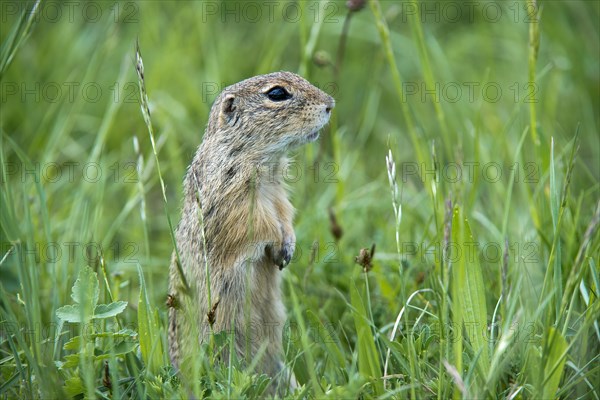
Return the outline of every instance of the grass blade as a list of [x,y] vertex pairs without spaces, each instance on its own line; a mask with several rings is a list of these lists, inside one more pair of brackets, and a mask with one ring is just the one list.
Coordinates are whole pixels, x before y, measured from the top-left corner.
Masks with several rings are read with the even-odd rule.
[[543,348],[549,352],[543,369],[544,377],[541,383],[541,398],[554,398],[558,388],[564,369],[564,365],[566,361],[564,354],[567,349],[567,341],[556,328],[550,327],[545,335]]
[[140,282],[140,292],[138,308],[138,330],[141,353],[148,370],[155,375],[159,373],[159,369],[163,364],[164,356],[164,352],[160,335],[160,327],[158,317],[150,303],[146,289],[145,279],[140,265],[138,263],[138,270]]
[[[488,347],[485,339],[487,328],[487,311],[485,297],[485,288],[475,243],[468,221],[463,215],[459,206],[455,206],[452,224],[452,236],[454,245],[452,258],[452,295],[453,301],[452,310],[455,317],[455,326],[460,330],[464,326],[475,355],[479,357],[477,365],[484,377],[489,367]],[[462,364],[462,345],[455,342],[455,357],[459,357],[455,361],[455,365],[460,373]]]
[[158,157],[156,144],[154,136],[154,131],[150,114],[149,102],[145,84],[145,79],[143,61],[138,41],[136,44],[136,70],[138,78],[140,93],[140,105],[143,117],[148,130],[149,135],[152,146],[163,197],[164,208],[169,228],[171,239],[175,250],[176,258],[176,263],[180,278],[186,291],[189,291],[189,286],[181,265],[180,258],[174,234],[173,224],[172,223],[168,211],[168,205],[164,180],[162,174]]
[[380,358],[371,329],[370,320],[363,302],[363,297],[360,293],[355,281],[350,287],[351,295],[351,304],[354,308],[353,312],[353,316],[357,337],[358,363],[358,369],[360,374],[371,380],[373,389],[376,395],[383,395],[383,383],[381,379],[381,371]]
[[[16,53],[28,37],[33,26],[33,23],[39,20],[37,13],[39,8],[40,0],[37,0],[30,10],[23,10],[18,22],[13,27],[8,39],[4,42],[2,44],[0,51],[0,81],[1,81],[6,71],[12,62]],[[4,11],[4,4],[3,6],[3,13]]]

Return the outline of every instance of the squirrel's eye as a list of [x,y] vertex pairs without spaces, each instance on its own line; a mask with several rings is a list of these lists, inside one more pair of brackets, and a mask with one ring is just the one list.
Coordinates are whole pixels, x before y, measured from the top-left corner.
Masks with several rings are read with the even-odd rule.
[[280,86],[276,86],[272,88],[266,93],[269,99],[273,101],[283,101],[292,98],[292,95],[282,87]]

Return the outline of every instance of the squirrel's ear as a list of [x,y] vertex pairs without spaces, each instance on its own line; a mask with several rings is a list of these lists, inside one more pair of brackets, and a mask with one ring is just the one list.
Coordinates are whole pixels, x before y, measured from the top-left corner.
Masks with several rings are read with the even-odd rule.
[[221,121],[229,125],[234,126],[238,119],[238,113],[236,105],[236,100],[234,94],[229,94],[222,100],[220,112]]

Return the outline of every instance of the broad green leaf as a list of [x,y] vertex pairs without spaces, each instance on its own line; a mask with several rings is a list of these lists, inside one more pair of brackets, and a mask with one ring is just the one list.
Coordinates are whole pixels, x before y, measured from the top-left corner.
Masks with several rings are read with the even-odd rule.
[[73,305],[68,305],[60,307],[56,310],[56,314],[59,319],[63,321],[75,323],[80,323],[82,315],[79,304]]
[[81,342],[81,336],[76,336],[74,337],[64,344],[63,349],[66,350],[71,350],[78,351],[80,350]]
[[136,349],[138,344],[135,342],[126,341],[122,341],[122,342],[115,346],[112,350],[112,352],[108,352],[94,356],[94,360],[97,361],[102,360],[109,359],[113,356],[121,356],[131,352]]
[[566,356],[563,356],[568,346],[566,339],[562,336],[560,332],[551,326],[546,333],[543,347],[544,351],[548,351],[546,362],[544,368],[544,379],[542,383],[542,398],[555,398],[556,393],[563,373]]
[[[452,225],[452,236],[451,257],[453,270],[452,277],[453,313],[460,318],[454,320],[459,333],[463,325],[476,357],[479,356],[478,364],[485,377],[489,366],[488,345],[486,341],[487,323],[487,310],[485,298],[485,288],[475,240],[472,235],[468,220],[463,217],[460,207],[456,206],[454,210]],[[461,346],[455,345],[455,351],[462,351]],[[456,363],[455,365],[460,372],[461,363]],[[454,355],[458,358],[463,356],[459,354]]]
[[[112,332],[104,332],[96,334],[93,334],[89,336],[90,339],[103,338],[111,337],[118,340],[122,340],[122,339],[135,341],[137,334],[135,331],[128,329],[124,329],[114,333]],[[75,336],[65,343],[63,347],[64,350],[68,350],[79,351],[81,347],[81,336]]]
[[93,318],[93,311],[96,307],[99,296],[99,288],[97,274],[88,266],[79,271],[78,277],[72,288],[72,292],[71,296],[76,304],[63,306],[56,310],[57,317],[63,321],[75,323],[88,322]]
[[98,305],[95,309],[93,319],[102,319],[106,318],[113,317],[124,311],[127,306],[127,302],[122,301],[119,301],[108,304],[102,304]]
[[[122,356],[135,350],[137,346],[137,342],[123,341],[113,348],[111,352],[101,353],[96,355],[92,355],[91,358],[95,366],[98,361],[109,359],[113,356]],[[74,368],[79,366],[81,355],[81,353],[75,353],[64,356],[64,362],[58,362],[57,365],[60,369]],[[79,350],[79,346],[81,337],[79,336],[65,344],[65,350]]]
[[78,366],[79,366],[80,355],[81,354],[78,353],[74,354],[70,354],[65,356],[64,359],[65,360],[60,367],[61,369],[74,368]]
[[73,398],[81,394],[85,391],[82,380],[79,376],[75,375],[65,381],[64,388],[69,397]]
[[358,360],[358,369],[361,374],[372,381],[372,386],[376,395],[383,395],[383,383],[381,379],[382,373],[379,356],[369,322],[369,318],[363,303],[363,300],[355,281],[350,285],[351,297],[351,303],[354,308],[353,316],[357,334]]
[[83,319],[89,320],[98,302],[99,294],[99,287],[97,275],[89,266],[87,266],[79,271],[78,277],[72,289],[71,297],[76,303],[82,305],[84,308],[80,308],[80,312],[84,315]]

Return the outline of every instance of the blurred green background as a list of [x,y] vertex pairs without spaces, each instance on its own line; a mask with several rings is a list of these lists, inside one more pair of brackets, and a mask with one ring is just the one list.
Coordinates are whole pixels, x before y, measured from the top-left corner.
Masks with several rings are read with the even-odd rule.
[[[41,2],[29,32],[1,74],[2,196],[0,276],[6,296],[3,305],[23,317],[23,301],[39,301],[37,316],[42,324],[56,323],[55,309],[71,302],[69,295],[78,270],[87,264],[98,272],[102,252],[114,297],[131,302],[124,319],[133,323],[139,288],[137,264],[143,268],[151,299],[165,322],[168,268],[172,247],[163,198],[148,132],[140,111],[134,47],[139,40],[169,215],[175,225],[179,219],[183,175],[201,139],[211,105],[220,89],[250,76],[280,70],[297,72],[336,98],[334,116],[318,142],[296,151],[290,177],[296,216],[297,253],[284,279],[297,286],[303,311],[311,310],[324,320],[333,320],[340,336],[347,335],[347,363],[354,365],[352,313],[348,309],[349,287],[361,270],[354,260],[360,249],[376,244],[374,267],[369,274],[373,325],[387,337],[406,296],[421,288],[433,288],[439,296],[420,301],[438,311],[443,277],[440,246],[444,237],[445,199],[459,205],[470,222],[479,251],[489,319],[503,290],[521,280],[518,306],[525,321],[535,321],[537,339],[552,322],[539,318],[540,296],[556,234],[563,245],[552,281],[565,287],[600,196],[600,143],[599,136],[600,68],[599,1],[581,1],[497,2],[384,1],[351,13],[344,1],[204,2],[197,1],[47,2]],[[23,12],[31,9],[32,2],[1,1],[0,29],[3,55],[10,53],[8,44]],[[385,157],[392,150],[402,204],[398,262],[394,217]],[[561,231],[555,232],[551,202],[566,193]],[[377,22],[387,24],[395,67],[388,56]],[[572,147],[578,147],[568,193],[563,188]],[[42,348],[44,363],[60,358],[52,343]],[[598,262],[599,239],[596,233],[586,253]],[[506,386],[519,373],[520,363],[503,372]],[[509,244],[508,278],[501,273],[506,239]],[[327,380],[351,386],[352,377],[334,378],[324,373]],[[586,353],[578,344],[569,359],[580,367],[576,359]],[[4,380],[13,375],[13,361],[3,363]],[[585,260],[588,288],[598,295]],[[539,30],[539,53],[531,32],[532,24]],[[586,394],[581,386],[561,394]],[[433,396],[422,384],[416,395]],[[535,138],[531,126],[532,104],[535,111]],[[291,306],[287,283],[283,286],[286,303]],[[431,364],[438,368],[438,356],[431,352]],[[414,322],[421,313],[413,310],[408,318]],[[451,393],[441,385],[435,395]],[[24,278],[34,282],[29,294]],[[10,354],[8,343],[3,342],[4,356]],[[535,66],[534,82],[530,74],[531,61]],[[336,240],[336,224],[344,231]],[[381,20],[372,12],[380,6]],[[589,373],[598,377],[598,366]]]

